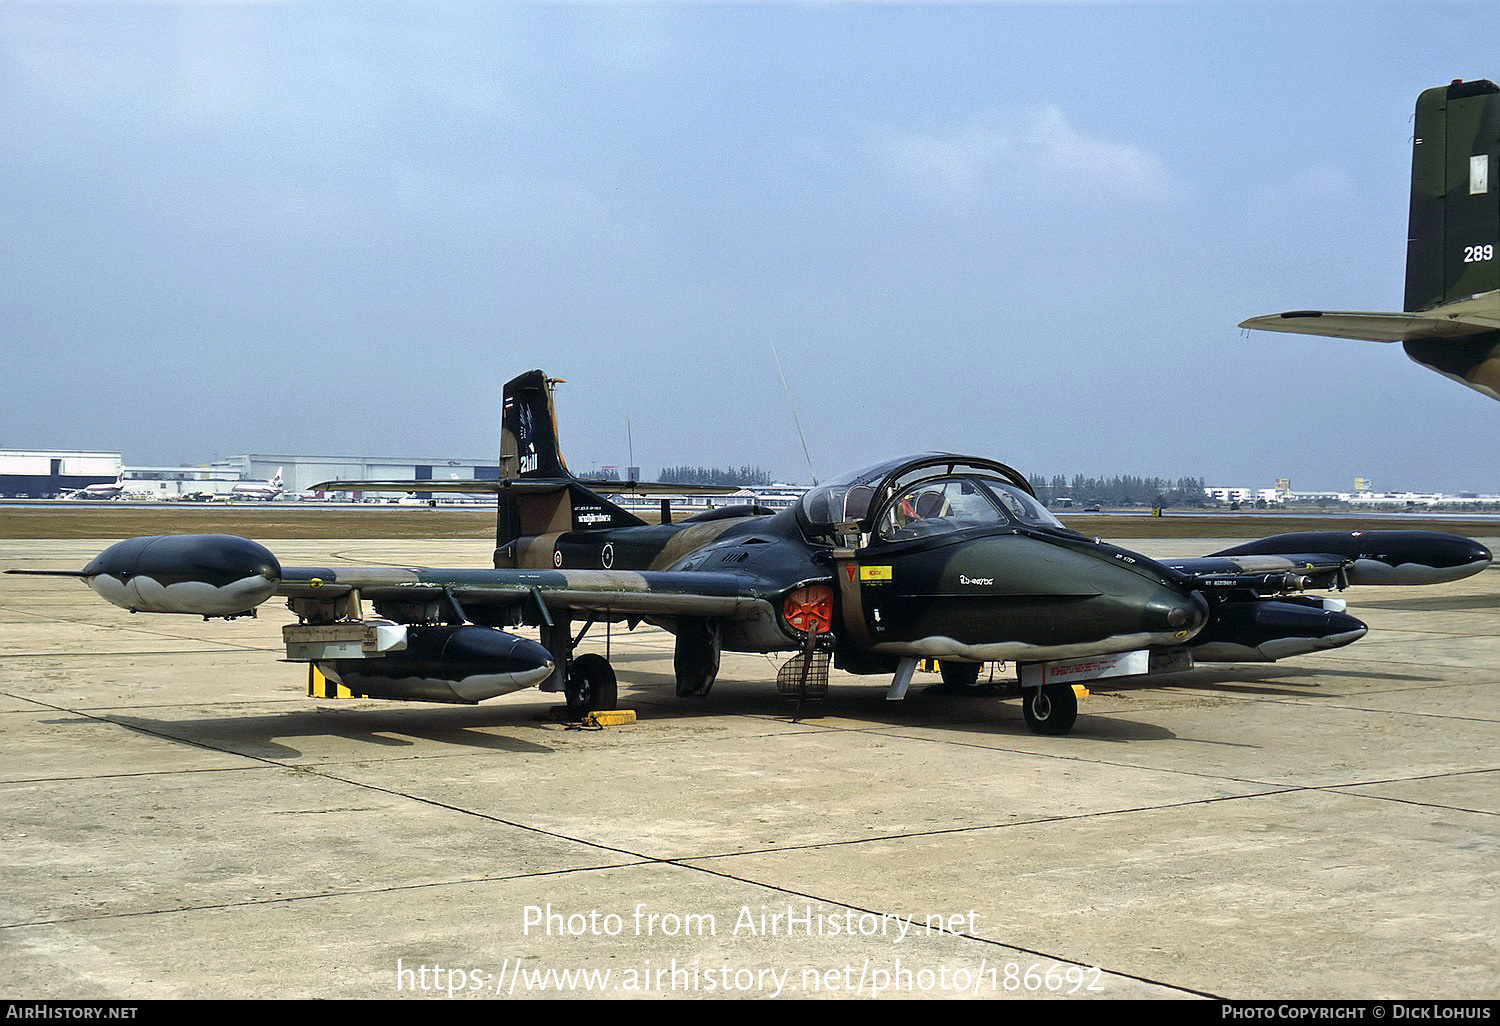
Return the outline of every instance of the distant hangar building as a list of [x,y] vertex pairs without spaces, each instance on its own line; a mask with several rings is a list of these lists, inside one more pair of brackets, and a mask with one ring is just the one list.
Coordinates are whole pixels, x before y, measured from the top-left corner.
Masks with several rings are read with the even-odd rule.
[[26,498],[47,498],[95,484],[109,483],[120,479],[122,468],[121,453],[62,450],[32,450],[0,449],[0,496]]
[[420,457],[335,456],[250,453],[219,460],[212,466],[237,472],[239,480],[247,482],[267,482],[280,472],[285,493],[289,497],[310,490],[315,483],[340,480],[499,480],[499,464],[492,458],[488,460]]

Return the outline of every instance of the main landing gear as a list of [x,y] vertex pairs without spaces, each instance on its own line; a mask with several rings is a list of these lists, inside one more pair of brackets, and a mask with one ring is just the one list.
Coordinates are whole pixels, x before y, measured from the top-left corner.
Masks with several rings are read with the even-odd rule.
[[571,619],[559,618],[541,628],[541,642],[551,653],[559,672],[541,686],[544,691],[563,691],[568,715],[572,719],[581,719],[589,712],[612,710],[618,708],[618,687],[614,670],[606,657],[596,653],[572,654],[595,621],[590,618],[576,637],[571,635]]
[[[541,643],[547,648],[560,671],[541,686],[542,691],[563,692],[570,718],[580,719],[589,712],[611,710],[618,707],[618,688],[615,673],[606,656],[593,653],[574,655],[576,649],[596,620],[590,617],[576,636],[571,633],[571,618],[552,615],[541,625]],[[703,697],[709,693],[720,668],[721,634],[719,622],[704,618],[683,617],[678,619],[674,660],[677,693],[679,697]]]
[[706,697],[711,689],[719,671],[721,654],[721,640],[719,621],[695,617],[678,618],[674,651],[674,668],[677,697]]
[[574,658],[569,667],[564,691],[569,717],[580,719],[589,712],[616,709],[618,704],[617,681],[611,665],[603,656],[593,653],[588,653]]

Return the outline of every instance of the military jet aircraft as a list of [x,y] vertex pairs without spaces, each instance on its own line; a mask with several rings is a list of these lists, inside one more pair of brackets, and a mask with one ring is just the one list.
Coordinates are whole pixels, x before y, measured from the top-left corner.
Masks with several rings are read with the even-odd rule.
[[1299,310],[1250,318],[1239,325],[1243,328],[1392,343],[1399,340],[1410,359],[1495,399],[1500,399],[1500,172],[1495,166],[1500,153],[1500,86],[1484,79],[1429,89],[1419,95],[1415,115],[1404,312],[1346,312]]
[[[1066,734],[1077,716],[1077,681],[1183,670],[1197,661],[1268,661],[1349,644],[1367,631],[1338,598],[1305,596],[1307,588],[1434,583],[1465,577],[1490,565],[1490,551],[1467,538],[1432,532],[1333,532],[1284,535],[1193,559],[1158,561],[1067,529],[1038,501],[1023,474],[982,457],[936,452],[897,457],[826,481],[780,512],[740,504],[653,526],[618,505],[604,493],[691,491],[690,486],[580,480],[569,472],[558,449],[552,380],[536,369],[505,385],[499,480],[340,482],[364,490],[490,492],[499,498],[493,569],[284,567],[258,542],[226,535],[182,535],[121,540],[78,571],[17,571],[80,577],[105,599],[128,610],[235,618],[280,595],[300,620],[283,628],[288,659],[314,663],[330,683],[360,697],[472,703],[531,686],[562,693],[574,714],[615,707],[618,684],[607,657],[577,650],[594,625],[650,622],[675,634],[674,668],[679,696],[707,696],[725,651],[793,653],[777,685],[801,698],[825,684],[829,660],[850,673],[891,675],[888,698],[903,697],[919,659],[939,659],[947,686],[972,688],[985,661],[1017,661],[1026,722],[1038,733]],[[539,628],[539,642],[506,632],[520,626]]]

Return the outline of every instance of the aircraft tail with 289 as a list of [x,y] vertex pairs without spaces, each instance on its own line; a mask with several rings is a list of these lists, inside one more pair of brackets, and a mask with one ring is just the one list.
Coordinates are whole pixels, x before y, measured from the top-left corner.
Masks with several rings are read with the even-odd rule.
[[1484,79],[1428,89],[1418,97],[1415,115],[1404,309],[1400,312],[1362,312],[1298,310],[1250,318],[1239,325],[1244,328],[1401,344],[1408,356],[1416,362],[1495,399],[1500,399],[1500,223],[1500,86]]

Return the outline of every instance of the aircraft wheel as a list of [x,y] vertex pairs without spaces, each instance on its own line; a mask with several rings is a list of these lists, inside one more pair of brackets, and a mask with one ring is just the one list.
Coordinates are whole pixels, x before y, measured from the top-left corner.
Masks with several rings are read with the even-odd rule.
[[674,654],[674,667],[677,697],[706,697],[712,687],[720,668],[721,640],[719,623],[710,619],[685,617],[678,620]]
[[1023,692],[1023,714],[1030,729],[1035,733],[1054,736],[1067,734],[1075,724],[1077,713],[1077,696],[1070,684],[1052,684],[1037,688],[1026,688]]
[[569,714],[579,719],[588,712],[616,709],[618,705],[616,676],[609,662],[602,656],[592,653],[579,656],[572,660],[565,688],[565,697]]
[[948,688],[954,690],[967,689],[976,687],[981,667],[980,663],[959,662],[939,660],[939,668],[943,684]]

